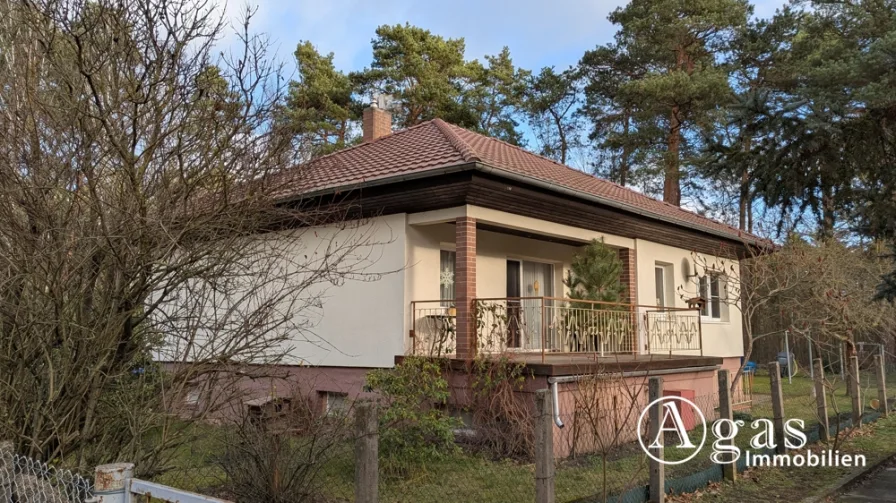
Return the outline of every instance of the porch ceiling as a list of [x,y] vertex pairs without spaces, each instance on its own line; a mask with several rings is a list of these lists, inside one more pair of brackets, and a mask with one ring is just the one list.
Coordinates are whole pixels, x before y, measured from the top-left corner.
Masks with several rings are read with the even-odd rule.
[[535,232],[529,231],[525,231],[493,224],[483,223],[477,223],[477,229],[480,230],[532,239],[554,243],[562,244],[575,247],[581,247],[589,242],[586,240],[579,240],[563,238]]

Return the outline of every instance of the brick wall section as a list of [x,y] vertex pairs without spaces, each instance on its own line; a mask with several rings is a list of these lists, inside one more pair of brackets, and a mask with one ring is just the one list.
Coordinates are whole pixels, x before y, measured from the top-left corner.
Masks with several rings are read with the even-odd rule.
[[475,356],[475,331],[472,313],[472,302],[476,295],[476,219],[468,217],[459,217],[456,221],[456,233],[455,237],[456,251],[455,277],[457,358],[470,359]]
[[362,119],[363,142],[369,142],[386,135],[391,134],[391,113],[380,108],[369,107],[363,110]]
[[637,277],[636,250],[626,248],[618,249],[618,256],[622,263],[621,281],[625,289],[623,296],[623,301],[628,303],[637,304]]

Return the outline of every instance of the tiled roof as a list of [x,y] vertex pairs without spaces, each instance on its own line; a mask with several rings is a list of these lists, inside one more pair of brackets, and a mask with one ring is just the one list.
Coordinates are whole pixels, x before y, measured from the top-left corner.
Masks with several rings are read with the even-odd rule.
[[434,119],[384,137],[319,158],[284,173],[297,182],[286,184],[288,191],[284,196],[338,189],[349,189],[374,182],[413,175],[424,175],[428,171],[474,163],[478,163],[514,176],[549,185],[560,191],[576,193],[628,211],[738,240],[746,238],[752,241],[758,238],[732,227],[569,167],[502,141],[449,124],[439,119]]

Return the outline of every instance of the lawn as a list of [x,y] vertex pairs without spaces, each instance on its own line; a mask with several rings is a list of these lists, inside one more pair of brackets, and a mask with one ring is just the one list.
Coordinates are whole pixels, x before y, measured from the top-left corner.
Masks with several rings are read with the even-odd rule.
[[[403,477],[380,477],[380,500],[388,503],[411,502],[476,501],[484,503],[534,500],[534,465],[510,461],[495,461],[474,453],[460,452],[418,467]],[[648,469],[646,458],[636,444],[623,446],[613,453],[604,470],[600,456],[590,455],[558,463],[555,483],[558,502],[565,502],[605,493],[612,495],[647,483]],[[715,494],[722,499],[706,501],[726,501],[725,491],[732,491],[730,497],[751,495],[743,500],[780,501],[790,489],[802,495],[806,487],[817,487],[820,475],[825,482],[835,480],[845,471],[836,469],[819,472],[809,468],[801,470],[767,470],[757,479],[757,470],[748,471],[745,482],[729,488],[723,483],[703,492],[705,498]],[[190,490],[211,493],[224,482],[223,472],[212,463],[217,428],[209,428],[207,439],[196,444],[183,447],[178,453],[179,468],[159,478],[160,482]],[[323,465],[321,473],[328,502],[352,501],[354,469],[351,446],[347,445]],[[816,409],[811,379],[801,376],[794,378],[792,383],[782,382],[786,418],[803,418],[809,426],[816,421]],[[896,435],[894,418],[866,430],[875,432],[879,442],[864,434],[851,439],[845,449],[869,448],[869,458],[896,452]],[[771,417],[769,376],[758,375],[753,379],[754,407],[746,413],[753,417]],[[692,461],[666,469],[667,477],[673,478],[691,474],[710,466],[709,456],[712,440],[709,436],[703,450]],[[850,402],[842,382],[834,386],[833,400],[829,399],[829,413],[850,411]],[[877,395],[872,381],[866,380],[863,385],[865,407]],[[747,448],[752,431],[747,425],[735,441],[743,448]],[[666,459],[680,459],[684,454],[671,448],[666,450]],[[693,431],[692,437],[700,436],[703,431]]]
[[[746,501],[755,502],[787,502],[800,501],[808,497],[819,496],[836,486],[843,477],[851,472],[852,468],[832,467],[811,467],[789,468],[762,467],[750,469],[743,473],[736,483],[725,482],[712,485],[705,490],[696,493],[670,498],[672,502],[731,503]],[[853,433],[837,449],[843,453],[861,453],[866,456],[868,467],[896,453],[896,414],[864,426],[858,431]]]

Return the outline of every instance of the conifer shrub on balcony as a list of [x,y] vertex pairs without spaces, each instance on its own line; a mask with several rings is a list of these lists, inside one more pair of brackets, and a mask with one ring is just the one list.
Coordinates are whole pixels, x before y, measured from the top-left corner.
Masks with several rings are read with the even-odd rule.
[[617,341],[629,330],[626,317],[622,312],[618,315],[596,313],[592,311],[624,311],[623,307],[617,304],[622,300],[625,289],[621,281],[623,265],[616,252],[601,240],[594,239],[574,256],[569,270],[563,282],[568,290],[567,297],[572,300],[561,308],[562,312],[555,318],[562,346],[568,351],[596,350],[601,337],[612,337]]

